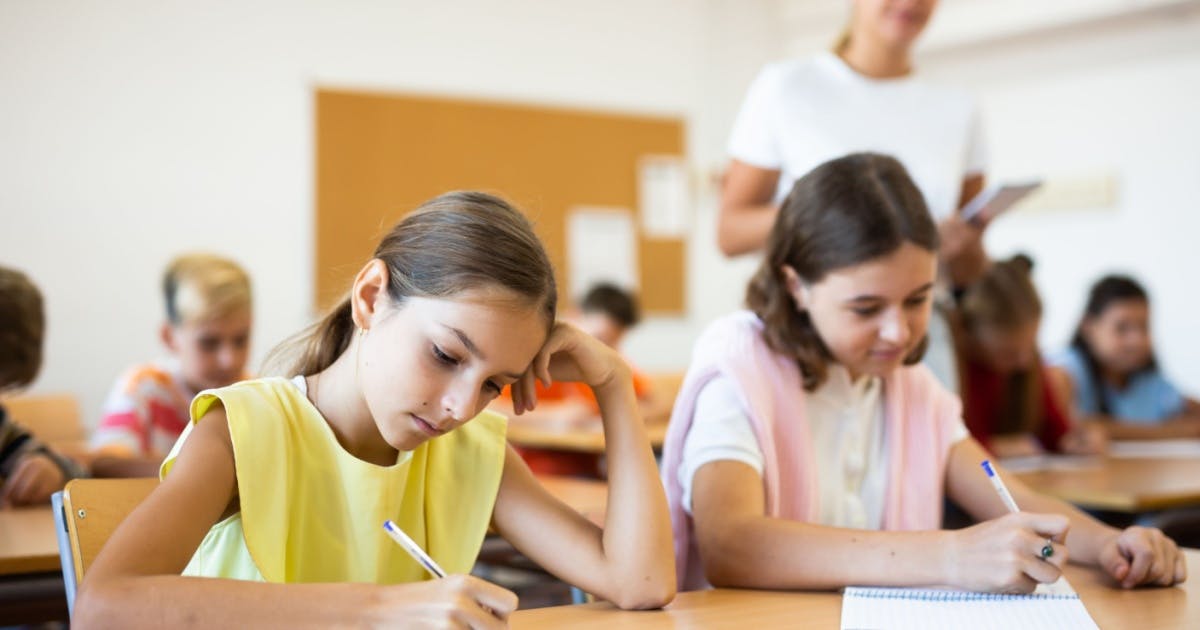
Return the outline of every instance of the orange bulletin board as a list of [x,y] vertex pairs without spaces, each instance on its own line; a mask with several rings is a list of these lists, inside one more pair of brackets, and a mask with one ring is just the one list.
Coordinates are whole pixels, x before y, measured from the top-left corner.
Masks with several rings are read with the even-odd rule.
[[[564,300],[583,288],[567,286],[566,230],[568,209],[578,206],[614,206],[630,209],[638,225],[638,159],[647,155],[684,155],[684,123],[678,119],[406,95],[320,90],[316,94],[316,138],[315,297],[317,309],[326,308],[341,296],[384,232],[421,202],[448,190],[475,189],[499,194],[516,203],[531,217],[556,269]],[[645,312],[682,315],[685,307],[685,249],[683,239],[650,238],[637,234],[639,294]]]

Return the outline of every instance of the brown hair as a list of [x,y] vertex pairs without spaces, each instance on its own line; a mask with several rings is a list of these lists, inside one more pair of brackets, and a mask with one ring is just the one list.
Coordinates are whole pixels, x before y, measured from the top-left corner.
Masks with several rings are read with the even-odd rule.
[[[462,191],[446,193],[426,202],[402,220],[385,235],[372,256],[386,264],[389,275],[388,295],[398,305],[410,296],[444,298],[466,290],[486,286],[500,286],[537,305],[545,318],[548,330],[555,320],[557,294],[553,268],[529,221],[514,207],[500,198],[480,192]],[[350,299],[348,295],[320,321],[273,350],[267,360],[268,365],[288,366],[287,375],[309,375],[327,369],[349,346],[355,330]]]
[[179,256],[170,262],[162,277],[162,288],[167,319],[173,325],[194,321],[225,317],[234,313],[250,311],[252,305],[250,280],[245,271],[235,262],[226,258],[206,253],[192,253]]
[[[963,332],[972,338],[985,328],[1009,332],[1041,319],[1042,304],[1031,278],[1033,263],[1029,257],[1019,254],[1009,259],[993,263],[981,278],[967,288],[960,299],[958,309]],[[1004,408],[996,429],[996,434],[1007,434],[1036,432],[1042,416],[1041,403],[1042,382],[1040,369],[1036,366],[1010,375],[1007,385]]]
[[[806,390],[813,390],[825,380],[830,354],[806,312],[799,312],[788,290],[782,267],[791,266],[804,282],[818,283],[827,273],[885,256],[907,241],[934,253],[938,247],[938,232],[922,196],[901,164],[893,158],[879,154],[857,153],[823,163],[798,180],[781,207],[767,242],[766,256],[747,289],[747,304],[764,322],[764,338],[771,349],[798,361]],[[917,363],[925,350],[926,342],[924,338],[905,360],[905,364]]]
[[42,294],[26,275],[16,270],[0,266],[0,391],[28,385],[35,379],[41,367],[45,326]]
[[636,297],[630,292],[614,284],[608,283],[598,283],[588,290],[580,302],[580,310],[585,313],[600,313],[610,318],[626,329],[636,325],[640,320],[641,315]]

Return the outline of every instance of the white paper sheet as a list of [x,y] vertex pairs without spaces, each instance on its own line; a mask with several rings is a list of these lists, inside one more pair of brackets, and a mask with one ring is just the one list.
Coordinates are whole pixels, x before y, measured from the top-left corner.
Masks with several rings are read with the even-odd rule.
[[688,170],[685,160],[678,156],[664,156],[648,155],[641,158],[638,165],[638,184],[639,206],[642,231],[648,236],[658,238],[681,238],[687,235],[690,202]]
[[571,296],[579,296],[597,282],[609,282],[635,292],[638,286],[637,257],[637,233],[632,214],[627,208],[595,206],[579,206],[570,208],[567,225],[567,240],[569,291]]

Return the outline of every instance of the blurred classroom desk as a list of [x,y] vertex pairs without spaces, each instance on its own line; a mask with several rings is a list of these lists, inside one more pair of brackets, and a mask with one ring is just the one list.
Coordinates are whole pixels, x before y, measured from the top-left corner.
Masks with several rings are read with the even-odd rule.
[[[602,423],[598,420],[585,426],[562,426],[552,422],[532,422],[510,421],[507,433],[508,441],[519,447],[601,454],[605,453],[605,444]],[[668,425],[665,421],[645,425],[653,449],[660,450],[664,441]]]
[[[727,589],[682,593],[665,609],[657,611],[617,611],[607,602],[516,611],[510,618],[510,627],[516,630],[538,630],[556,628],[611,630],[624,628],[653,629],[723,629],[796,627],[837,629],[840,624],[841,596],[837,593],[797,593]],[[1150,588],[1125,591],[1111,587],[1104,576],[1097,571],[1072,565],[1067,570],[1067,576],[1093,618],[1102,629],[1162,630],[1200,627],[1200,551],[1187,550],[1189,581],[1174,588]]]
[[57,571],[61,569],[52,509],[48,506],[7,509],[0,510],[0,575],[24,574],[42,572]]
[[14,625],[67,619],[67,610],[52,508],[40,507],[6,509],[0,510],[0,625]]
[[[518,447],[577,452],[600,455],[604,454],[604,441],[602,420],[597,415],[593,420],[583,423],[561,422],[553,418],[533,421],[518,417],[510,418],[507,436],[509,441]],[[662,449],[674,401],[685,377],[682,372],[646,374],[646,378],[652,383],[652,389],[656,402],[650,415],[645,418],[645,425],[652,448],[657,452]]]
[[1153,458],[1113,457],[1097,457],[1087,458],[1047,456],[1041,466],[1032,469],[1015,462],[1010,470],[1034,490],[1056,497],[1086,509],[1136,514],[1182,507],[1200,506],[1200,458],[1157,457]]

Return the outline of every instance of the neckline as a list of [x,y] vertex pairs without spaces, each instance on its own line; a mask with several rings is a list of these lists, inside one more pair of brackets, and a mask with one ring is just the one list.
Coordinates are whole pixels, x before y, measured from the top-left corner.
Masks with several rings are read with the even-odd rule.
[[820,62],[832,71],[836,75],[844,79],[867,86],[876,87],[899,87],[910,84],[915,80],[915,69],[904,75],[895,77],[883,78],[870,77],[857,71],[838,55],[831,50],[820,51],[817,57]]
[[304,375],[297,375],[289,379],[284,379],[288,384],[296,389],[303,403],[320,421],[321,429],[329,440],[336,446],[337,457],[351,460],[357,465],[380,471],[394,471],[407,464],[412,459],[413,451],[398,451],[397,460],[394,464],[385,466],[364,460],[348,452],[337,438],[328,422],[308,397],[307,392],[307,384]]

